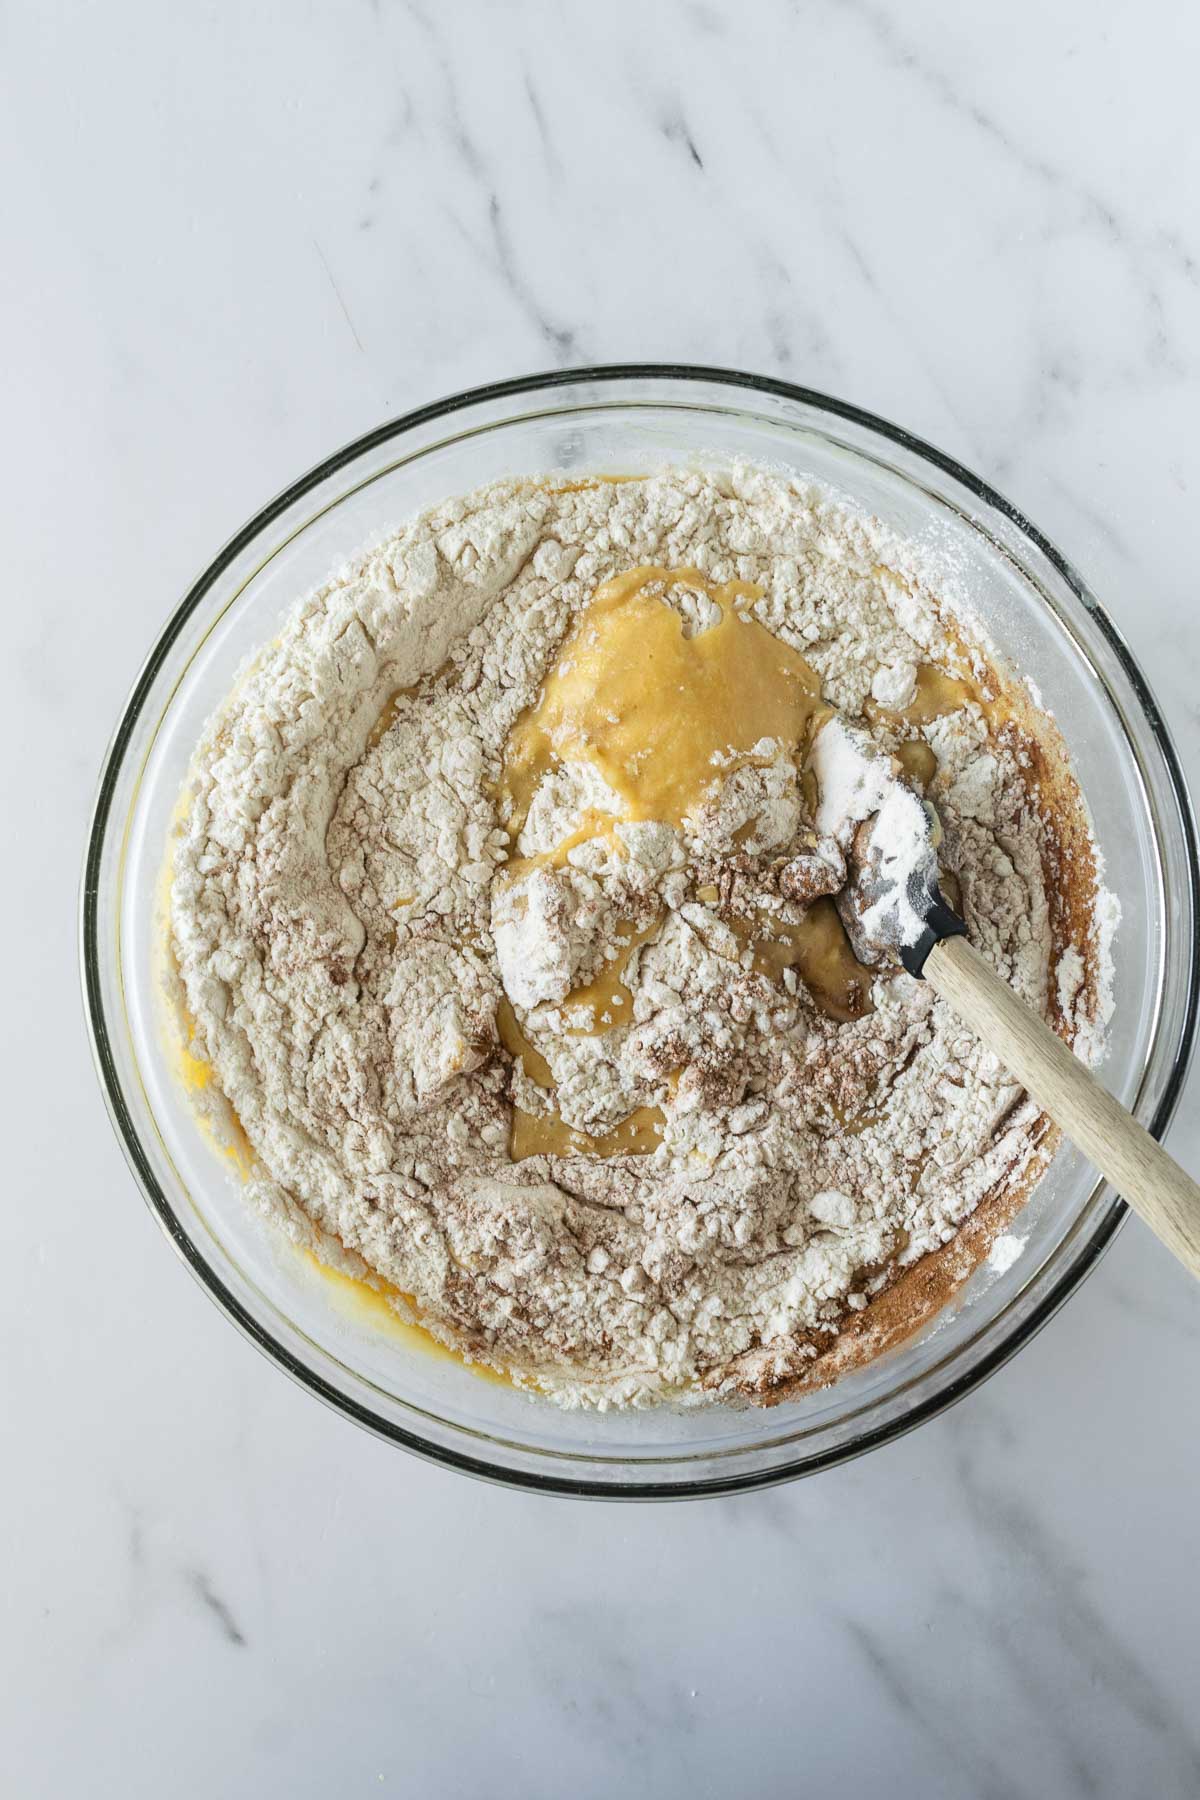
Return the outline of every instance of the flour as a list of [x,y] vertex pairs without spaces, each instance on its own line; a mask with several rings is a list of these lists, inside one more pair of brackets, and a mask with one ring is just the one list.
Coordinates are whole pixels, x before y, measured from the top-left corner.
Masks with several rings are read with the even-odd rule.
[[917,668],[914,663],[901,662],[893,665],[882,664],[872,677],[870,691],[873,699],[884,708],[895,711],[901,711],[910,704],[915,695],[917,686]]
[[988,1266],[994,1274],[1003,1274],[1013,1267],[1023,1253],[1027,1240],[1013,1234],[1003,1233],[994,1239],[988,1256]]
[[[818,735],[811,758],[821,794],[814,821],[818,832],[833,839],[844,853],[849,851],[862,825],[870,824],[866,842],[872,886],[879,894],[858,916],[863,941],[859,954],[867,954],[867,945],[875,943],[896,948],[916,943],[922,932],[925,915],[919,899],[929,894],[937,876],[930,821],[919,798],[898,779],[899,771],[865,731],[850,727],[837,717],[828,721]],[[893,693],[896,687],[873,680],[872,693],[877,699],[880,686]]]
[[[713,581],[761,584],[751,615],[812,664],[828,703],[857,720],[869,698],[898,711],[912,700],[919,665],[958,666],[957,638],[901,543],[818,492],[742,468],[720,478],[685,472],[558,493],[530,482],[501,483],[433,510],[355,560],[295,611],[210,725],[198,750],[172,887],[172,938],[196,1037],[257,1155],[249,1196],[299,1240],[410,1295],[433,1333],[565,1404],[627,1404],[739,1392],[768,1397],[803,1376],[895,1280],[950,1241],[982,1200],[1036,1166],[1039,1113],[929,989],[890,969],[862,970],[859,1016],[832,1017],[798,965],[765,969],[757,932],[797,933],[846,879],[846,834],[807,797],[792,746],[768,738],[713,769],[713,787],[681,821],[633,820],[589,764],[564,763],[544,778],[513,845],[496,801],[506,743],[598,583],[640,565],[697,570]],[[1099,1046],[1103,955],[1097,930],[1057,943],[1046,873],[1056,859],[1053,824],[1032,794],[1019,737],[994,731],[969,702],[920,730],[938,764],[930,792],[945,825],[942,866],[956,876],[974,942],[1036,1006],[1070,988],[1071,1026]],[[508,1154],[513,1112],[599,1143],[634,1116],[660,1120],[649,1155]],[[715,628],[712,600],[684,583],[665,594],[691,635]],[[897,747],[897,726],[860,723],[884,753]],[[1094,902],[1094,869],[1058,870]],[[505,1047],[506,1017],[526,1049]]]

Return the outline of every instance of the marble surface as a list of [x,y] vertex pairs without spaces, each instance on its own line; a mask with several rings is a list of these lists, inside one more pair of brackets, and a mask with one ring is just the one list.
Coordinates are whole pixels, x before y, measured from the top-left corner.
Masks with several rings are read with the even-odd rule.
[[[135,1192],[101,1107],[81,1027],[73,942],[76,883],[98,759],[136,668],[174,600],[214,549],[262,500],[341,441],[414,404],[486,379],[577,361],[668,358],[741,365],[821,387],[902,421],[997,482],[1075,557],[1135,646],[1200,788],[1200,621],[1196,609],[1200,276],[1194,76],[1200,14],[1171,0],[1108,8],[1014,0],[999,13],[944,0],[454,4],[73,5],[13,0],[0,24],[0,137],[6,201],[0,313],[6,355],[3,506],[4,1013],[6,1474],[0,1492],[7,1570],[0,1642],[0,1787],[14,1796],[685,1795],[883,1792],[898,1796],[1194,1795],[1200,1787],[1197,1675],[1200,1298],[1136,1224],[1058,1319],[981,1393],[901,1443],[805,1485],[687,1508],[584,1507],[489,1489],[417,1463],[320,1408],[240,1340],[173,1258]],[[1195,1078],[1171,1141],[1200,1167]]]

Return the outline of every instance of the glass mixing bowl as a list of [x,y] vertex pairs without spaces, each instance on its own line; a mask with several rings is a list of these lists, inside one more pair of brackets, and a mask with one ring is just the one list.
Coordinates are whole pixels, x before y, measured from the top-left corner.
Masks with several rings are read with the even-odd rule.
[[634,365],[536,376],[466,393],[406,415],[341,450],[274,499],[222,549],[176,609],[137,680],[105,759],[86,861],[81,920],[84,995],[99,1076],[119,1140],[147,1200],[182,1258],[235,1325],[308,1390],[386,1439],[455,1469],[515,1485],[578,1496],[678,1498],[734,1491],[813,1472],[890,1440],[969,1392],[1039,1329],[1094,1265],[1123,1220],[1124,1205],[1072,1148],[1061,1149],[1019,1219],[1024,1252],[1002,1273],[985,1264],[929,1329],[829,1389],[768,1410],[719,1407],[572,1413],[479,1376],[372,1323],[251,1211],[228,1164],[199,1123],[167,1050],[161,1017],[162,877],[171,821],[194,745],[247,653],[269,640],[292,603],[358,548],[440,499],[509,474],[585,475],[750,460],[825,483],[926,549],[1063,726],[1122,908],[1107,1083],[1155,1135],[1170,1121],[1192,1048],[1197,1006],[1197,864],[1195,832],[1178,763],[1154,699],[1124,642],[1072,566],[1010,504],[940,452],[852,406],[778,382],[721,370]]

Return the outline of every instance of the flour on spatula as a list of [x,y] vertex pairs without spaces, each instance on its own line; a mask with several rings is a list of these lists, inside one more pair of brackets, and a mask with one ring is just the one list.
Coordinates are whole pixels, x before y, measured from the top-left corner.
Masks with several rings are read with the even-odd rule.
[[818,832],[833,838],[844,852],[849,849],[859,826],[870,823],[870,850],[875,883],[882,895],[858,915],[865,939],[895,949],[918,942],[925,918],[913,905],[913,895],[927,893],[936,880],[937,867],[928,815],[918,796],[900,780],[891,760],[865,731],[848,726],[835,716],[817,734],[810,761],[820,792],[814,819]]

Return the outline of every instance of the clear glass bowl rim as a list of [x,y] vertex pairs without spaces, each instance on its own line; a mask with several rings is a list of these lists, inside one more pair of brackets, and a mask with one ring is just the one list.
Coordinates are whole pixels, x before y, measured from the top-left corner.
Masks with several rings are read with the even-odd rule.
[[[714,1496],[773,1486],[838,1465],[893,1440],[944,1411],[986,1381],[1044,1326],[1098,1263],[1128,1215],[1126,1203],[1115,1194],[1089,1238],[1033,1310],[969,1369],[906,1412],[826,1452],[806,1455],[802,1462],[665,1486],[653,1480],[614,1486],[593,1480],[507,1467],[424,1438],[375,1413],[304,1364],[249,1312],[198,1252],[159,1185],[127,1106],[112,1048],[102,989],[100,910],[103,855],[122,766],[149,695],[177,639],[214,584],[260,533],[306,494],[371,451],[422,426],[484,404],[585,384],[662,381],[722,386],[790,401],[877,434],[944,473],[1010,522],[1049,562],[1100,631],[1131,688],[1167,773],[1186,847],[1191,917],[1200,918],[1200,878],[1195,820],[1181,764],[1155,697],[1120,631],[1070,561],[1015,505],[956,460],[906,429],[846,401],[776,378],[718,367],[670,363],[621,363],[539,372],[457,392],[392,419],[336,450],[269,501],[224,545],[183,596],[138,673],[104,756],[87,841],[79,903],[80,967],[85,1016],[93,1059],[113,1129],[150,1210],[194,1277],[240,1332],[302,1387],[367,1430],[431,1462],[501,1485],[577,1498],[620,1500],[671,1500]],[[1191,955],[1186,1009],[1174,1056],[1148,1129],[1161,1139],[1178,1105],[1194,1050],[1200,1006],[1200,957]]]

